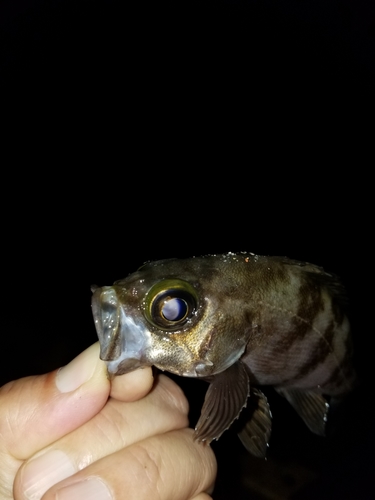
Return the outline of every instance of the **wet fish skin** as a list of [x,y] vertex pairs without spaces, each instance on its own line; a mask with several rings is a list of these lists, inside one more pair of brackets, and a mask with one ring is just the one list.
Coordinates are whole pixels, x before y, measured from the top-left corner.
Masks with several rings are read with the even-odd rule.
[[[250,396],[252,403],[257,402],[251,420],[240,434],[240,438],[250,452],[263,457],[266,451],[271,428],[271,415],[267,401],[258,386],[271,385],[290,402],[313,432],[323,435],[329,406],[325,396],[339,397],[350,391],[355,383],[349,323],[344,313],[346,302],[345,290],[337,278],[317,266],[281,257],[258,256],[250,253],[229,253],[188,259],[170,259],[147,263],[133,274],[109,287],[98,288],[94,291],[92,303],[94,318],[101,346],[101,358],[106,360],[110,376],[119,375],[143,366],[153,366],[183,376],[204,378],[210,382],[200,419],[196,428],[197,439],[208,441],[217,439],[239,414]],[[166,303],[187,307],[187,312],[176,320],[168,320],[162,315]]]

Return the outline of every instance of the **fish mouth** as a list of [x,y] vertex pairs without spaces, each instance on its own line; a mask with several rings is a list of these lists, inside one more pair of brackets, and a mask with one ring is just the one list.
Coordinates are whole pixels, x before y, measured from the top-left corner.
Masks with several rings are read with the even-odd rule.
[[112,287],[102,287],[95,290],[92,297],[92,311],[95,325],[100,345],[100,357],[107,365],[108,375],[110,379],[115,376],[130,372],[138,368],[150,365],[146,360],[145,356],[149,342],[149,336],[143,325],[138,325],[133,318],[127,316],[117,296],[116,290]]

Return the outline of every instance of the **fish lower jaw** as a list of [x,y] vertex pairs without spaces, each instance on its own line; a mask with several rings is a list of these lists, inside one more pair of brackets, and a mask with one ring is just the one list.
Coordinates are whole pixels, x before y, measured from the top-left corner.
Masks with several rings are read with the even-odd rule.
[[123,361],[114,360],[106,363],[107,365],[107,369],[109,377],[112,378],[115,376],[120,375],[131,372],[144,365],[140,363],[139,359],[127,359]]

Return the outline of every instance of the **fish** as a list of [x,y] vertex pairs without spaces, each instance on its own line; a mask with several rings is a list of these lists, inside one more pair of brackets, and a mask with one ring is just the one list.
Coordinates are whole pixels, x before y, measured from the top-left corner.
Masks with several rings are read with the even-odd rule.
[[321,436],[325,435],[327,418],[331,402],[338,401],[355,388],[357,378],[353,363],[353,351],[349,320],[346,313],[347,295],[343,285],[337,276],[324,271],[322,267],[284,257],[258,255],[248,252],[229,253],[182,259],[176,258],[147,262],[136,271],[110,286],[92,286],[92,312],[100,346],[100,358],[105,361],[110,379],[148,365],[184,377],[201,378],[209,383],[195,431],[195,440],[207,443],[219,438],[235,421],[246,406],[250,417],[237,433],[246,449],[256,457],[265,457],[269,446],[273,416],[263,388],[270,386],[288,401],[312,432]]

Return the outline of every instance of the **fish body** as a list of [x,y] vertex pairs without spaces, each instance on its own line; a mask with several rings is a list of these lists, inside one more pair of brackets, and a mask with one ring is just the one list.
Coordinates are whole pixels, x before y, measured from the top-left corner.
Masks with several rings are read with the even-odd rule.
[[134,273],[108,287],[96,288],[93,293],[92,310],[101,348],[101,358],[106,361],[110,377],[126,373],[139,367],[152,366],[183,376],[204,378],[210,383],[196,429],[196,438],[208,442],[219,437],[239,415],[246,403],[252,410],[251,417],[239,435],[246,448],[256,456],[265,456],[271,429],[271,413],[266,399],[259,386],[272,386],[289,401],[313,432],[323,435],[329,406],[327,396],[338,398],[349,392],[355,384],[349,322],[344,312],[346,301],[345,291],[338,279],[318,266],[281,257],[260,256],[249,253],[230,253],[185,259],[169,259],[147,263]]

